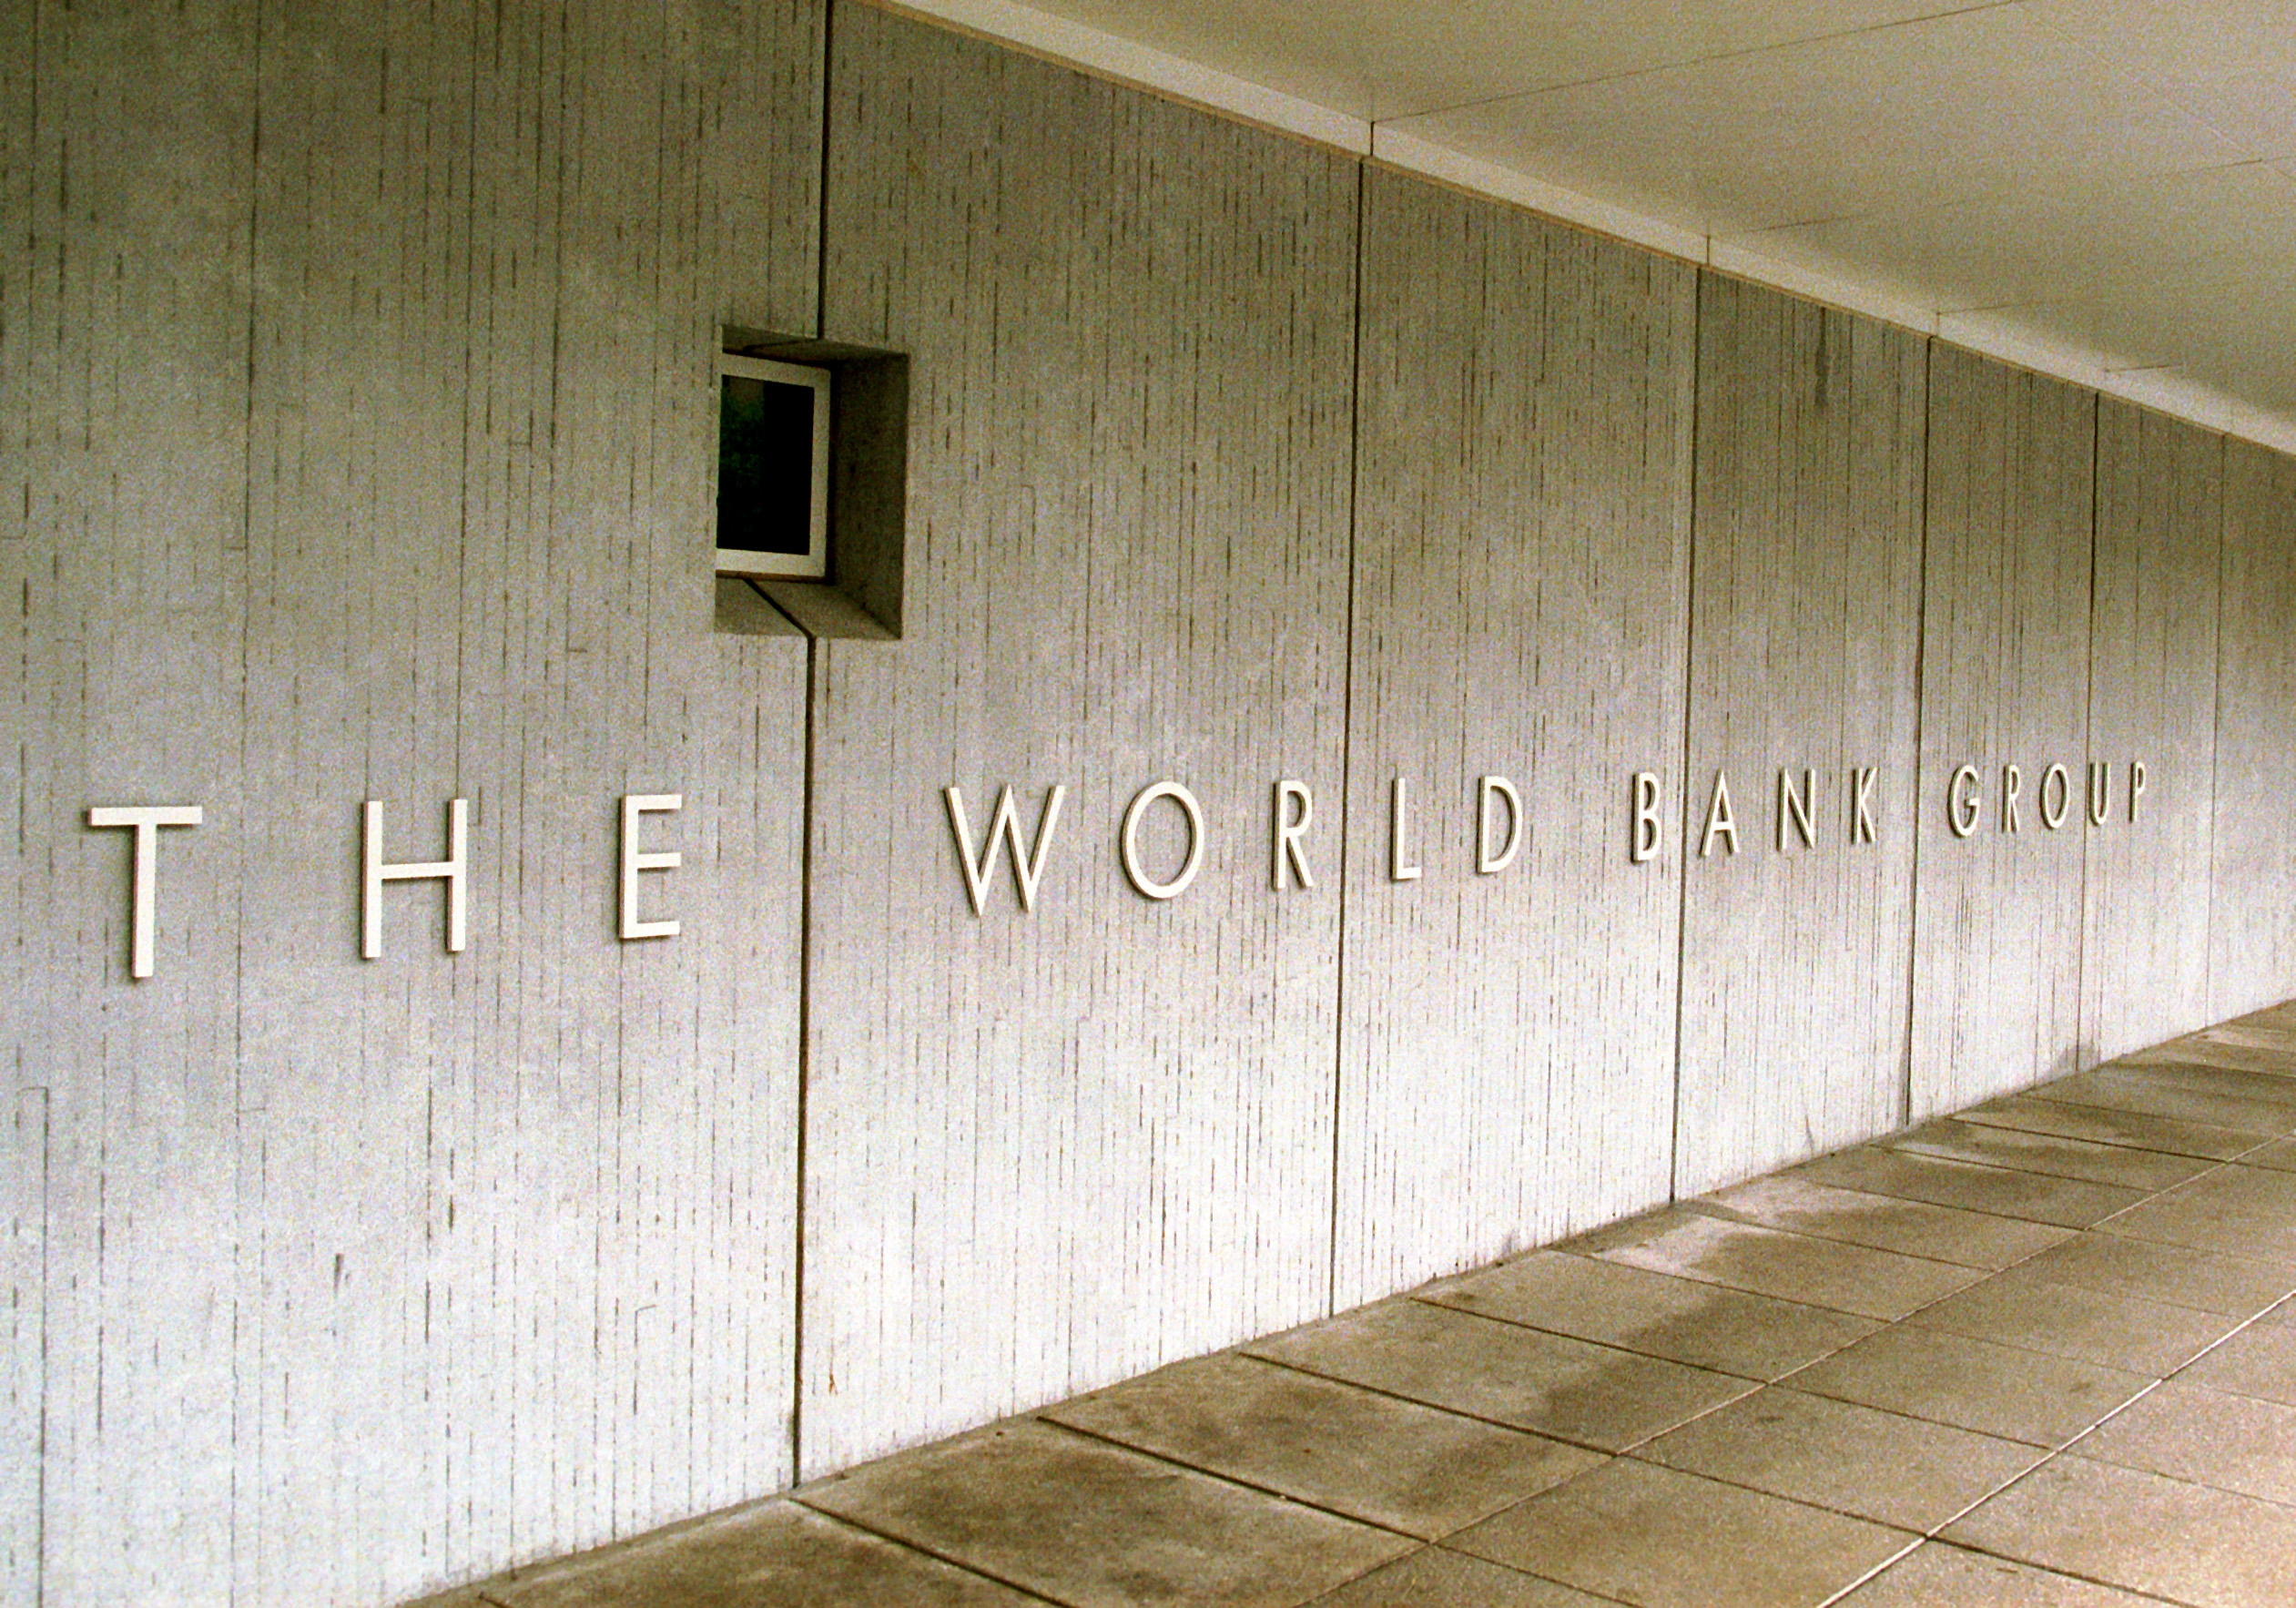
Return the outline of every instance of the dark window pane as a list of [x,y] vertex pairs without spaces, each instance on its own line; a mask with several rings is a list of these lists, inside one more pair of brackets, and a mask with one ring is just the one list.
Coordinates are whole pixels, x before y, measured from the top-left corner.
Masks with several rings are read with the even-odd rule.
[[724,547],[777,555],[802,555],[809,552],[814,391],[807,386],[725,374],[721,379],[721,415],[716,544]]

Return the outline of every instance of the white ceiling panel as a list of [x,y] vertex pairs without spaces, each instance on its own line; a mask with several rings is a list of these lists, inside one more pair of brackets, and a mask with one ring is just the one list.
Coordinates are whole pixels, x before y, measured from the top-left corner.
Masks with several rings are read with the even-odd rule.
[[2245,271],[2260,282],[2288,272],[2291,241],[2296,241],[2296,184],[2272,164],[2249,163],[2109,185],[1870,213],[1743,235],[1734,242],[1749,250],[1845,271],[1883,274],[1921,285],[1939,311],[1991,307],[2189,277],[2196,271]]
[[2185,107],[2252,157],[2296,158],[2296,4],[2223,5],[2175,4],[2169,0],[2028,0],[2036,20],[2057,32],[2106,70],[2130,75]]
[[[1993,310],[2047,337],[2100,348],[2110,341],[2125,349],[2128,367],[2154,363],[2173,367],[2207,386],[2280,412],[2296,409],[2296,374],[2287,355],[2296,349],[2296,309],[2283,293],[2269,292],[2252,285],[2197,280],[2100,292],[2059,302],[2037,302]],[[1954,334],[1949,320],[1941,332]]]
[[1697,0],[1673,6],[1601,0],[1459,0],[1455,4],[1400,5],[1382,0],[1057,0],[1043,10],[1373,121],[1806,39],[1837,35],[1966,9],[1944,0]]
[[2095,189],[2165,170],[2230,165],[2247,154],[2182,106],[2129,75],[2107,72],[2020,5],[2005,6],[1525,96],[1397,121],[1394,126],[1503,165],[1522,167],[1599,193],[1623,190],[1711,233],[1729,235],[1798,222],[2035,190]]
[[[1072,24],[1221,76],[1224,106],[1427,173],[1821,297],[1954,333],[2077,378],[2146,367],[2198,417],[2250,417],[2260,438],[2296,443],[2296,0],[2196,5],[2167,0],[2005,0],[1969,7],[1927,0],[1467,0],[1433,5],[1375,0],[909,0],[936,15],[1060,55],[1059,26]],[[1112,70],[1202,100],[1203,87],[1120,66]],[[1265,89],[1294,98],[1274,112],[1251,109]],[[1303,101],[1346,134],[1292,114]]]

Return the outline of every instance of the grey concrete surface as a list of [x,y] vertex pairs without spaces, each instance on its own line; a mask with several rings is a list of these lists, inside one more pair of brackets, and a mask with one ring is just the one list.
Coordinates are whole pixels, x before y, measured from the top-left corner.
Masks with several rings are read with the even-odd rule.
[[1558,1608],[1620,1603],[1662,1608],[2110,1607],[2145,1603],[2254,1608],[2296,1601],[2296,1188],[2265,1131],[2195,1126],[2232,1099],[2245,1114],[2296,1108],[2296,1032],[2270,1012],[2188,1041],[2239,1060],[2222,1066],[2166,1046],[1900,1137],[1677,1205],[1383,1302],[814,1482],[777,1501],[431,1599],[434,1608],[816,1608],[821,1604],[1212,1604],[1245,1608]]

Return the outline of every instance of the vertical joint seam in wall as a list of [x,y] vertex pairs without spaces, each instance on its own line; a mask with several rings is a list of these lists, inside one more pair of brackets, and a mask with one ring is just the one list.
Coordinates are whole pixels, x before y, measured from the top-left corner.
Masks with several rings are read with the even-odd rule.
[[2222,730],[2225,636],[2225,600],[2227,592],[2232,484],[2232,455],[2228,437],[2219,435],[2216,442],[2218,456],[2218,495],[2216,500],[2215,636],[2212,666],[2211,735],[2209,838],[2206,854],[2207,893],[2203,968],[2203,1015],[2210,1022],[2217,1020],[2221,1002],[2214,965],[2219,937],[2214,896],[2218,881],[2218,857],[2221,803]]
[[[802,1481],[802,1414],[805,1392],[806,1226],[811,1034],[813,841],[817,787],[816,718],[818,643],[812,632],[805,631],[804,712],[798,868],[798,961],[792,1227],[791,1327],[788,1424],[789,1482]],[[823,5],[819,82],[820,86],[814,330],[817,339],[827,339],[828,254],[830,198],[830,130],[833,105],[835,0]]]
[[1681,741],[1678,788],[1682,820],[1678,890],[1676,974],[1673,1000],[1672,1115],[1669,1136],[1669,1201],[1679,1198],[1680,1164],[1682,1147],[1683,1055],[1688,920],[1692,821],[1691,755],[1696,683],[1694,658],[1697,615],[1696,563],[1702,412],[1705,392],[1704,357],[1705,295],[1711,270],[1694,268],[1692,331],[1692,401],[1685,466],[1689,480],[1685,538]]
[[793,1258],[790,1281],[792,1328],[789,1421],[790,1482],[795,1484],[802,1479],[802,1412],[805,1380],[804,1357],[808,1102],[812,1018],[813,849],[817,785],[816,721],[818,641],[808,634],[805,644],[804,713],[798,874],[798,931],[793,1235]]
[[[260,246],[264,221],[262,208],[265,58],[264,5],[256,0],[252,28],[252,98],[249,147],[241,506],[238,536],[242,598],[249,597],[256,457]],[[231,945],[233,1209],[235,1223],[243,1223],[247,1128],[247,1054],[248,887],[246,850],[235,850],[233,930],[243,936]],[[230,1311],[232,1393],[229,1434],[234,1469],[227,1537],[228,1565],[235,1581],[240,1575],[242,1505],[238,1489],[243,1434],[253,1436],[253,1426],[242,1421],[245,1393],[240,1387],[244,1237],[236,1234]],[[35,1605],[45,1603],[46,1450],[46,1175],[44,1099],[42,1387],[38,1457],[40,1461]],[[249,775],[249,745],[256,730],[247,702],[252,680],[249,618],[252,600],[241,612],[239,635],[239,774]]]
[[1913,835],[1908,869],[1908,943],[1905,966],[1905,1027],[1896,1126],[1908,1126],[1912,1115],[1917,974],[1922,902],[1921,891],[1922,825],[1926,789],[1925,784],[1926,616],[1935,417],[1935,338],[1923,338],[1920,342],[1922,373],[1920,464],[1921,481],[1918,514],[1918,550],[1914,653],[1914,719],[1913,769],[1915,800],[1909,825]]
[[1331,1097],[1331,1141],[1325,1313],[1336,1311],[1339,1248],[1341,1161],[1342,1081],[1346,1046],[1347,915],[1349,903],[1350,812],[1354,743],[1353,695],[1358,555],[1361,398],[1368,164],[1359,158],[1354,165],[1356,178],[1348,415],[1346,604],[1343,620],[1343,677],[1340,748],[1338,904],[1336,946]]
[[[2095,730],[2095,690],[2098,624],[2096,613],[2099,533],[2101,522],[2101,393],[2089,392],[2090,504],[2088,517],[2088,572],[2086,673],[2082,714],[2083,721],[2082,747],[2085,757],[2093,755]],[[2079,919],[2075,936],[2076,1013],[2073,1071],[2086,1070],[2087,1056],[2095,1053],[2096,1043],[2084,1043],[2088,1023],[2086,966],[2090,891],[2089,878],[2091,832],[2084,829],[2082,839]],[[2142,422],[2139,417],[2137,450],[2140,475],[2143,464]]]
[[[51,1271],[50,1257],[54,1237],[50,1193],[51,1182],[52,1102],[47,1086],[36,1089],[40,1097],[40,1304],[39,1332],[40,1384],[36,1435],[36,1508],[34,1546],[34,1608],[45,1608],[48,1552],[46,1544],[49,1462],[49,1412],[53,1375],[50,1350]],[[18,1110],[20,1119],[22,1098],[19,1094]]]
[[[262,4],[258,0],[253,16],[253,90],[249,136],[248,232],[245,265],[247,291],[246,302],[243,428],[241,487],[242,500],[238,544],[244,551],[251,534],[255,458],[257,348],[259,309],[258,243],[261,215],[264,59]],[[38,74],[36,20],[35,70],[36,97]]]
[[[827,340],[828,251],[830,198],[830,132],[833,101],[834,36],[837,0],[830,0],[823,6],[818,138],[819,159],[816,252],[816,298],[814,329],[816,339]],[[808,690],[808,701],[811,696],[810,657],[809,654]]]

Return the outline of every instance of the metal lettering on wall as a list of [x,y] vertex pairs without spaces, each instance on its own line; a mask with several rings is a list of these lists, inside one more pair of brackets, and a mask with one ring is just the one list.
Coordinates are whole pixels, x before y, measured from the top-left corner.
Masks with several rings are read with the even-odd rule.
[[[1032,913],[1053,851],[1068,786],[1056,783],[1045,790],[1031,829],[1024,831],[1014,789],[1001,786],[984,832],[977,836],[960,786],[942,793],[960,874],[974,916],[985,913],[1001,858],[1008,862],[1019,909]],[[443,882],[445,951],[459,954],[467,947],[472,863],[468,799],[454,797],[445,804],[445,855],[436,860],[385,860],[383,802],[362,803],[359,953],[370,961],[383,954],[384,885],[396,881]],[[1124,879],[1143,898],[1160,902],[1181,897],[1201,871],[1213,829],[1194,792],[1175,779],[1144,786],[1128,802],[1118,833],[1119,863]],[[1817,771],[1781,768],[1776,774],[1769,841],[1777,854],[1808,852],[1834,841],[1855,848],[1877,840],[1876,769],[1854,766],[1844,772],[1836,810],[1824,804]],[[154,976],[161,829],[202,827],[201,805],[91,806],[85,819],[91,830],[130,829],[130,978]],[[623,795],[615,875],[615,937],[625,941],[676,938],[682,927],[674,915],[641,916],[646,877],[681,868],[680,850],[641,847],[649,818],[682,813],[682,793]],[[1477,876],[1498,876],[1513,865],[1534,828],[1520,791],[1506,775],[1483,774],[1472,789],[1472,826],[1458,862]],[[1313,891],[1314,792],[1308,783],[1287,777],[1273,783],[1269,844],[1273,891]],[[2025,836],[2028,801],[2042,834],[2059,831],[2072,819],[2076,788],[2067,764],[2051,761],[2030,793],[2019,764],[1999,767],[1996,830]],[[2086,761],[2084,819],[2090,829],[2139,821],[2152,776],[2146,761]],[[1625,848],[1630,863],[1648,864],[1662,858],[1664,786],[1656,772],[1631,774]],[[1727,772],[1714,773],[1695,840],[1696,859],[1729,860],[1742,850]],[[1388,874],[1398,884],[1423,877],[1407,777],[1390,779]],[[1956,840],[1975,836],[1986,812],[1982,768],[1965,762],[1953,771],[1941,799],[1946,828]],[[1140,827],[1153,806],[1170,806],[1184,823],[1187,845],[1179,864],[1163,874],[1143,863]]]

